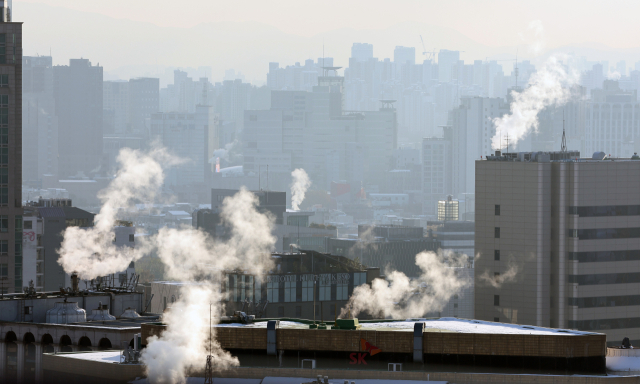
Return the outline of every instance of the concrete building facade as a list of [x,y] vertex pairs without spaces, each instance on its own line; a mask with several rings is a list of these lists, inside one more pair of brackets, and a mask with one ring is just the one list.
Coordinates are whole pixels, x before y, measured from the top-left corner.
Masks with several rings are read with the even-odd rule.
[[636,343],[640,342],[640,300],[636,293],[640,286],[640,197],[640,161],[627,159],[578,159],[580,154],[571,152],[509,154],[489,157],[488,161],[477,161],[475,252],[479,257],[476,263],[476,318],[511,323],[541,325],[582,330],[597,330],[607,334],[609,344],[619,344],[623,337],[628,337]]
[[[22,23],[16,22],[9,22],[4,11],[0,18],[0,76],[0,290],[8,292],[21,291],[23,286],[22,275],[22,168],[23,153],[22,142]],[[3,11],[8,9],[3,7]]]

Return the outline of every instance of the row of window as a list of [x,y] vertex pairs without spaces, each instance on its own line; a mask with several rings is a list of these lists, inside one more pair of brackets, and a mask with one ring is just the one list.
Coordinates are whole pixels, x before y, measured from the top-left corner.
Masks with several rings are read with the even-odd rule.
[[590,308],[605,307],[628,306],[640,305],[640,295],[630,295],[626,296],[615,296],[593,297],[578,298],[568,297],[568,305],[572,306],[576,306],[579,308]]
[[568,259],[572,261],[577,261],[582,263],[587,262],[602,262],[625,261],[631,261],[640,260],[640,250],[626,250],[622,251],[603,251],[581,252],[568,252]]
[[581,206],[583,207],[572,206],[568,207],[568,214],[577,215],[581,217],[593,217],[616,216],[635,216],[640,215],[640,205],[612,205],[610,206]]
[[[577,215],[581,217],[596,217],[619,216],[636,216],[640,215],[640,205],[612,205],[608,206],[569,206],[567,209],[567,213],[573,215]],[[500,205],[495,205],[495,216],[500,216]]]
[[636,272],[630,273],[621,273],[599,274],[572,275],[568,275],[567,278],[568,283],[583,285],[594,285],[617,284],[637,283],[640,282],[640,273]]
[[636,328],[640,328],[640,318],[621,318],[617,319],[607,319],[585,320],[568,320],[568,328],[584,331],[595,330],[609,330],[613,329]]
[[577,238],[580,240],[603,239],[612,239],[635,238],[640,238],[640,227],[634,227],[632,228],[616,228],[594,229],[567,229],[567,237],[573,238]]

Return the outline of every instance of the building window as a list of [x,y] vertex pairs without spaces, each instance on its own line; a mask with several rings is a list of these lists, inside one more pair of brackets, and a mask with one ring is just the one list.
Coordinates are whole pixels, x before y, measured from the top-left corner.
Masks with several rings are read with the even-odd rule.
[[8,145],[8,128],[6,127],[0,127],[0,145]]
[[261,293],[261,280],[257,279],[256,278],[254,285],[254,301],[259,302],[260,302],[262,298]]
[[24,221],[24,229],[34,229],[32,228],[32,224],[33,222],[31,221]]
[[279,281],[275,281],[277,282],[268,282],[267,285],[267,300],[271,303],[276,303],[278,302],[279,294]]
[[494,232],[495,239],[496,238],[500,238],[500,227],[495,227]]
[[4,256],[8,255],[8,240],[0,240],[0,256]]
[[348,298],[348,282],[344,281],[340,282],[342,283],[337,284],[336,289],[336,300],[347,300]]
[[498,295],[494,295],[494,306],[500,306],[500,296]]
[[322,301],[330,301],[331,299],[331,274],[322,274],[321,276],[320,274],[319,295],[319,300]]
[[7,87],[9,84],[9,75],[5,74],[4,75],[0,75],[0,87]]
[[0,148],[0,165],[8,165],[8,148]]
[[8,187],[0,187],[0,206],[4,206],[8,205]]
[[8,232],[8,221],[9,223],[8,215],[0,215],[0,232]]
[[284,301],[287,302],[295,302],[296,300],[296,282],[294,282],[288,281],[284,283],[284,288],[285,292]]
[[0,33],[0,64],[6,64],[6,33]]
[[7,278],[8,276],[8,264],[4,263],[2,264],[0,264],[0,278]]
[[494,317],[494,322],[500,322],[499,318],[498,317]]
[[499,261],[500,259],[500,250],[494,250],[494,259],[495,261]]
[[134,242],[135,237],[134,234],[129,234],[129,242]]
[[500,216],[500,205],[495,205],[495,216]]
[[303,302],[312,301],[314,300],[313,293],[314,282],[312,281],[313,275],[306,275],[307,280],[303,280],[302,283],[302,300]]

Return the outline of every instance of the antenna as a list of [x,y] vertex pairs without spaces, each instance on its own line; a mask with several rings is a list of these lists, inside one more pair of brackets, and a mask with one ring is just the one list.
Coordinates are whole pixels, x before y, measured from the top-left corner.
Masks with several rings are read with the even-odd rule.
[[561,151],[565,154],[567,150],[566,145],[565,126],[565,120],[564,111],[564,107],[563,110],[563,131],[561,145]]
[[506,153],[510,152],[509,151],[509,136],[507,131],[506,137],[506,141],[507,149]]
[[519,73],[518,66],[518,49],[516,53],[515,68],[515,83],[516,89],[518,86],[518,77]]

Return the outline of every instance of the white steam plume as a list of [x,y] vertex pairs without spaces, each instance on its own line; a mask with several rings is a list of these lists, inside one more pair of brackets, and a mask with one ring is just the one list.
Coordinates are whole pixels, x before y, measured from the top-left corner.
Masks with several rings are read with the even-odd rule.
[[[161,229],[155,241],[159,257],[165,265],[168,277],[182,281],[197,282],[183,287],[181,297],[162,318],[167,327],[160,338],[152,337],[142,355],[151,383],[172,384],[182,382],[191,371],[201,369],[208,353],[209,320],[207,314],[211,302],[215,316],[222,312],[221,299],[222,270],[239,269],[258,276],[272,267],[269,255],[276,239],[271,235],[273,220],[257,211],[257,198],[249,191],[243,189],[234,196],[226,198],[223,203],[222,220],[231,228],[231,238],[225,242],[214,242],[203,232],[193,229]],[[216,369],[224,369],[238,364],[237,359],[221,348],[214,338],[211,352]]]
[[478,280],[484,282],[485,284],[493,286],[495,288],[501,288],[503,284],[515,281],[518,275],[519,271],[519,267],[514,264],[510,264],[507,271],[498,275],[491,276],[488,270],[487,270],[482,274],[478,277]]
[[[526,89],[521,92],[512,92],[513,99],[510,114],[492,120],[496,126],[495,134],[492,140],[492,147],[499,150],[502,146],[501,138],[508,136],[510,142],[515,144],[528,134],[537,131],[539,123],[537,116],[545,107],[563,105],[570,99],[572,87],[579,83],[579,72],[563,63],[558,56],[551,56],[530,78]],[[542,37],[542,25],[538,22],[531,23],[529,27],[535,29],[534,35]],[[543,45],[540,41],[532,44],[532,50],[539,51]]]
[[419,278],[411,280],[402,272],[393,271],[386,276],[388,281],[381,279],[375,279],[370,286],[365,284],[355,288],[346,308],[342,312],[340,316],[344,316],[349,309],[354,317],[365,310],[375,317],[382,316],[386,318],[403,319],[414,317],[421,317],[429,312],[442,310],[452,296],[458,293],[471,282],[457,277],[454,267],[465,267],[469,258],[465,255],[449,254],[447,258],[443,253],[421,252],[416,257],[416,263],[422,272]]
[[168,166],[178,164],[182,161],[168,154],[164,149],[156,148],[146,153],[125,148],[120,151],[117,160],[120,165],[120,169],[115,178],[106,189],[100,191],[99,196],[103,203],[100,211],[95,217],[95,225],[89,228],[69,227],[65,230],[58,263],[68,272],[78,272],[81,278],[90,279],[125,270],[132,261],[142,256],[135,250],[127,247],[117,247],[113,241],[113,228],[116,223],[116,215],[119,208],[131,206],[136,200],[145,202],[154,200],[164,180],[164,173],[161,164]]
[[308,175],[304,169],[300,168],[294,170],[291,174],[293,178],[291,186],[292,198],[291,196],[292,204],[292,208],[295,210],[299,210],[299,205],[301,204],[305,197],[306,192],[311,185],[311,181]]
[[168,327],[160,337],[151,337],[142,357],[150,383],[174,384],[184,383],[186,375],[195,370],[201,370],[208,353],[213,355],[214,369],[223,369],[237,364],[238,360],[222,349],[214,338],[211,351],[208,351],[209,320],[207,315],[211,304],[214,316],[218,317],[223,311],[221,287],[223,270],[238,269],[259,276],[272,267],[270,255],[276,240],[272,235],[273,219],[257,211],[258,197],[244,189],[224,200],[221,216],[231,235],[228,241],[215,241],[203,232],[190,227],[161,229],[158,234],[138,243],[135,250],[116,248],[111,240],[118,208],[129,205],[138,200],[153,201],[159,191],[164,179],[162,164],[173,165],[179,161],[160,149],[147,153],[125,149],[118,155],[121,168],[114,180],[100,195],[104,203],[95,227],[86,229],[70,228],[65,232],[61,251],[61,264],[67,272],[78,271],[83,278],[91,278],[121,271],[127,268],[130,262],[155,251],[165,266],[167,277],[185,282],[180,298],[162,318]]

